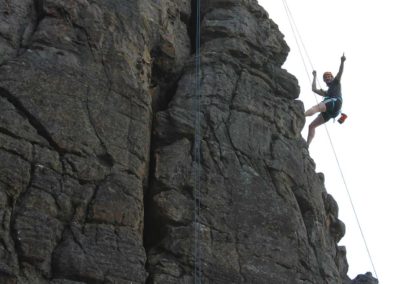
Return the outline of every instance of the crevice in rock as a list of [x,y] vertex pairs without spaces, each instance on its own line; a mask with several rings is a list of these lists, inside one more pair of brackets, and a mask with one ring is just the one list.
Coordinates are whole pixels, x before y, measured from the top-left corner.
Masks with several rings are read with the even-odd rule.
[[33,29],[30,36],[28,37],[32,37],[32,36],[37,30],[39,26],[41,21],[45,18],[46,15],[44,9],[44,4],[43,0],[34,0],[34,8],[36,12],[36,18]]
[[156,169],[155,148],[156,147],[154,142],[157,138],[152,135],[150,146],[150,151],[148,179],[147,187],[144,187],[144,218],[143,241],[144,246],[147,255],[152,246],[157,242],[157,238],[161,235],[161,229],[162,225],[155,217],[155,213],[154,208],[152,204],[152,199],[154,195],[153,189],[155,185],[155,173]]
[[229,141],[241,167],[243,167],[243,160],[240,158],[244,158],[248,161],[253,160],[245,153],[236,147],[231,135],[230,128],[232,124],[232,111],[235,110],[234,106],[234,100],[238,93],[237,91],[239,86],[239,82],[241,81],[241,77],[243,72],[243,68],[241,68],[241,69],[236,80],[234,88],[232,92],[232,95],[230,99],[229,108],[230,109],[229,114],[226,120],[227,121],[223,120],[224,126],[225,124],[226,133],[228,140]]
[[[314,244],[310,237],[314,229],[316,218],[315,213],[313,209],[313,207],[309,200],[304,196],[299,195],[295,190],[293,193],[297,203],[300,210],[301,216],[303,221],[304,227],[307,232],[308,240],[309,244],[312,248],[315,254],[316,256],[317,254],[317,249]],[[304,189],[300,188],[297,190],[301,191],[305,191]]]
[[[150,139],[149,167],[147,181],[143,186],[144,194],[144,212],[143,243],[147,255],[149,255],[150,250],[154,249],[158,242],[167,234],[168,228],[161,218],[157,214],[157,210],[153,203],[153,198],[156,193],[155,188],[161,186],[156,184],[155,178],[156,164],[156,149],[160,146],[159,139],[154,132],[155,120],[155,116],[158,112],[167,110],[171,102],[177,91],[182,74],[182,69],[177,72],[169,68],[172,66],[166,66],[162,59],[167,56],[161,52],[160,47],[156,46],[151,51],[152,62],[151,79],[151,91],[153,91],[152,108],[153,116],[151,130],[152,135]],[[150,272],[146,283],[150,283],[152,276]],[[148,261],[145,266],[147,271],[150,269]],[[168,68],[169,73],[163,68]]]
[[[153,113],[156,113],[168,109],[169,104],[172,100],[178,88],[178,83],[180,78],[179,78],[172,80],[168,83],[168,78],[164,78],[164,79],[159,80],[157,84],[155,85],[158,85],[157,92],[153,98],[152,103]],[[157,72],[154,73],[157,74]]]
[[[86,29],[86,28],[82,26],[72,22],[69,15],[66,11],[64,11],[61,13],[66,21],[74,28],[82,32],[84,35],[86,39],[88,48],[89,48],[90,53],[95,61],[96,61],[95,50],[94,52],[95,48],[93,45],[91,41],[91,38],[89,33]],[[102,63],[104,67],[105,65],[102,58]]]
[[[158,245],[166,235],[168,235],[169,226],[181,226],[185,224],[171,223],[171,221],[166,222],[159,213],[153,201],[153,197],[160,192],[165,190],[165,187],[157,181],[155,176],[156,168],[156,151],[160,146],[159,139],[153,131],[151,131],[150,153],[147,183],[144,187],[144,214],[143,243],[147,256],[147,261],[145,265],[145,268],[148,273],[148,278],[146,279],[146,283],[152,283],[152,278],[153,276],[150,270],[151,268],[149,262],[149,255],[162,249]],[[190,192],[191,188],[184,187],[181,192]],[[165,251],[166,254],[173,256],[170,251]],[[171,92],[172,97],[175,92],[175,90]],[[154,118],[153,120],[153,128],[154,126]]]
[[[312,208],[313,210],[312,206],[309,201],[305,196],[302,196],[298,194],[295,193],[297,192],[293,192],[297,202],[300,210],[303,217],[303,218],[308,215],[308,213],[313,211]],[[302,190],[301,188],[300,190]]]
[[0,87],[0,96],[8,100],[16,109],[23,117],[27,118],[27,119],[32,126],[36,129],[37,133],[45,139],[49,144],[51,146],[61,155],[66,154],[66,150],[61,148],[53,139],[51,135],[43,124],[32,114],[29,111],[17,97],[11,94],[5,89]]
[[191,54],[194,54],[196,49],[196,34],[197,14],[197,6],[196,4],[197,0],[191,0],[191,16],[189,20],[189,22],[187,26],[187,30],[189,37],[191,45]]
[[[106,79],[108,87],[108,93],[110,94],[112,90],[112,88],[113,82],[109,73],[107,70],[105,59],[103,54],[101,58],[101,63],[103,67],[103,69]],[[93,49],[90,44],[90,39],[88,35],[87,34],[88,39],[88,43],[93,57],[95,61],[95,59],[94,53]],[[124,96],[123,94],[122,96]]]
[[151,73],[151,89],[153,93],[152,104],[153,114],[157,113],[158,111],[162,111],[167,109],[169,104],[175,95],[178,88],[178,84],[180,80],[182,75],[182,71],[179,73],[175,73],[173,69],[169,70],[164,70],[164,68],[170,68],[170,66],[166,66],[166,63],[162,59],[167,55],[163,55],[159,49],[159,47],[153,49],[151,53],[153,60],[152,68]]
[[20,137],[9,130],[5,128],[1,127],[0,128],[0,133],[4,134],[18,140],[22,139],[22,137]]
[[[205,140],[204,141],[205,147],[207,147],[209,152],[210,152],[211,161],[213,164],[213,168],[218,170],[218,174],[222,176],[224,176],[223,170],[221,167],[222,162],[220,160],[219,162],[216,156],[211,154],[211,148],[210,141],[211,140],[207,139]],[[216,136],[215,131],[213,128],[211,131],[212,136],[213,135],[213,140],[217,140]],[[219,158],[223,157],[222,156],[222,151],[220,147],[219,148]],[[211,168],[210,169],[211,171]]]
[[114,165],[114,161],[113,157],[109,153],[105,143],[101,137],[100,136],[94,122],[89,105],[90,88],[88,86],[87,90],[86,103],[86,110],[88,115],[88,119],[93,130],[101,145],[103,149],[104,153],[97,155],[97,157],[100,163],[105,166],[110,168]]
[[3,147],[0,144],[0,150],[10,153],[12,155],[14,155],[23,160],[26,162],[30,163],[30,161],[25,157],[21,154],[18,152],[11,149],[7,149]]
[[98,155],[97,157],[100,163],[105,166],[110,168],[113,167],[114,163],[114,159],[113,158],[109,153],[105,153],[105,154]]
[[34,6],[37,13],[37,23],[39,23],[45,16],[44,8],[44,4],[43,0],[34,0]]
[[30,178],[28,184],[24,190],[17,195],[19,196],[14,196],[13,204],[10,219],[10,236],[13,242],[15,253],[16,251],[16,257],[18,264],[19,269],[22,269],[23,265],[23,253],[21,247],[19,246],[19,242],[18,233],[15,227],[16,225],[16,220],[18,212],[18,210],[20,207],[20,203],[24,198],[28,191],[32,186],[34,178],[34,174],[36,169],[36,164],[32,163],[31,162],[30,174]]

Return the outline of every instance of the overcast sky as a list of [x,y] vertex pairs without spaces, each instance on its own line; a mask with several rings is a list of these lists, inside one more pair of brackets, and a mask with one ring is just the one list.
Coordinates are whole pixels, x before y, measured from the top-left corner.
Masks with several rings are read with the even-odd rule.
[[[342,78],[343,110],[349,117],[343,125],[331,121],[327,123],[327,129],[332,139],[336,153],[381,284],[392,284],[399,283],[398,271],[400,251],[399,223],[400,197],[399,172],[400,154],[400,139],[398,134],[400,113],[400,93],[398,89],[400,62],[400,49],[399,30],[400,26],[399,3],[395,0],[374,1],[370,0],[286,0],[314,68],[317,72],[321,88],[327,88],[321,78],[323,71],[331,71],[335,75],[339,68],[341,55],[344,51],[347,58]],[[358,274],[370,271],[374,274],[355,216],[324,126],[317,129],[316,136],[310,147],[310,153],[317,165],[317,171],[324,173],[326,190],[334,196],[339,205],[339,217],[346,225],[346,235],[339,244],[347,246],[347,258],[350,266],[348,275],[353,278]],[[301,89],[300,99],[307,109],[316,103],[305,69],[288,20],[282,0],[258,0],[278,25],[291,49],[288,59],[283,67],[298,78]],[[307,119],[303,137],[307,135],[307,126],[316,116]],[[312,68],[307,66],[310,74]]]

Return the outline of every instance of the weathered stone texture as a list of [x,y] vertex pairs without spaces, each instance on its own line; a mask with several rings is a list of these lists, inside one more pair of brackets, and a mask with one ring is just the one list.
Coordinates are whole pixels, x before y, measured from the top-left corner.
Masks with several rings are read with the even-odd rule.
[[[0,12],[0,142],[0,199],[1,208],[0,277],[10,283],[65,283],[77,281],[84,283],[144,283],[147,277],[145,268],[146,254],[143,246],[144,208],[144,186],[147,182],[152,114],[152,100],[149,90],[151,71],[151,47],[159,35],[148,33],[145,28],[159,30],[159,11],[147,1],[60,1],[56,0],[34,1],[7,1],[1,1]],[[145,23],[151,10],[157,15],[153,23]]]
[[[201,169],[201,253],[203,257],[203,283],[340,283],[346,279],[347,269],[344,250],[336,246],[344,232],[344,226],[337,218],[337,205],[325,191],[322,176],[315,173],[315,167],[309,156],[300,132],[304,125],[303,104],[296,100],[300,91],[296,79],[281,67],[289,50],[277,27],[255,1],[202,1],[201,111],[202,154]],[[193,206],[195,166],[192,151],[194,142],[195,66],[189,63],[179,81],[176,92],[166,110],[156,113],[153,158],[154,162],[152,183],[150,189],[152,218],[145,232],[157,232],[156,236],[149,245],[149,261],[150,283],[185,283],[192,280],[193,270]]]
[[[195,34],[195,1],[191,0],[2,0],[0,7],[0,283],[76,284],[85,283],[193,283],[194,261],[194,172]],[[304,284],[377,282],[368,274],[351,281],[347,276],[346,249],[337,245],[346,230],[338,217],[338,205],[325,189],[323,174],[317,174],[300,132],[304,125],[303,104],[297,99],[300,91],[296,78],[281,67],[290,51],[277,27],[255,0],[202,0],[201,5],[201,187],[200,244],[202,260],[203,283],[300,283]]]
[[363,283],[370,284],[379,284],[378,279],[377,279],[373,277],[371,272],[367,272],[366,274],[361,274],[356,277],[351,283],[352,284],[365,284]]

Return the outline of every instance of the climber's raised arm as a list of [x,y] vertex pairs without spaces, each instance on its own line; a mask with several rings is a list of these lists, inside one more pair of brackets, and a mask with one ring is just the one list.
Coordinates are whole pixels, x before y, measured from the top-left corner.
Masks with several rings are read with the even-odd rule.
[[321,96],[325,96],[326,95],[325,91],[321,89],[317,89],[316,84],[316,76],[317,74],[315,70],[312,73],[313,77],[312,86],[312,91],[316,93]]
[[341,58],[341,62],[340,65],[339,70],[335,78],[336,79],[340,82],[341,78],[343,72],[344,62],[346,59],[345,54],[344,56],[344,52]]

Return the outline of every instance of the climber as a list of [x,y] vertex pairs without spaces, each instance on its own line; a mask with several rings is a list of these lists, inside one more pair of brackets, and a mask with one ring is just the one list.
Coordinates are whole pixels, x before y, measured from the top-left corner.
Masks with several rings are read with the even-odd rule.
[[311,122],[309,126],[309,130],[307,140],[307,145],[311,145],[310,144],[315,135],[315,129],[329,120],[329,119],[334,118],[341,112],[342,101],[341,86],[340,82],[343,70],[344,62],[347,59],[343,53],[341,59],[340,68],[335,78],[330,71],[323,74],[323,81],[328,85],[328,90],[316,89],[316,73],[315,69],[312,73],[313,77],[312,87],[312,91],[324,97],[322,102],[314,106],[305,112],[305,116],[311,116],[318,112],[320,113],[315,120]]

